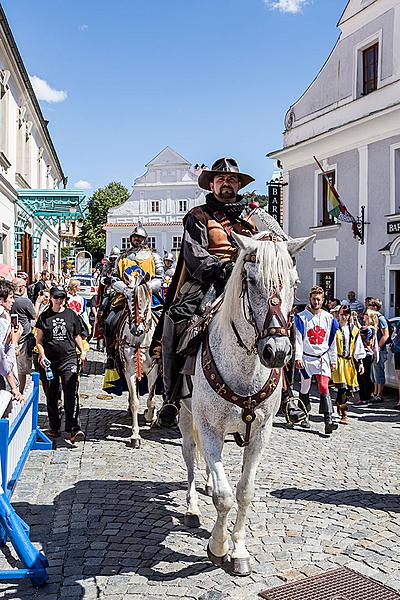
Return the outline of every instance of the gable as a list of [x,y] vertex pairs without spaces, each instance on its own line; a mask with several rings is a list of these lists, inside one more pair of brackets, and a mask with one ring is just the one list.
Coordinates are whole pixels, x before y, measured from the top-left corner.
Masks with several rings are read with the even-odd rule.
[[339,21],[338,26],[339,26],[344,22],[351,18],[366,8],[370,5],[378,1],[379,0],[349,0]]
[[189,166],[192,164],[185,159],[178,153],[174,150],[168,146],[167,146],[148,163],[144,166],[148,167],[156,167],[174,165],[182,165]]

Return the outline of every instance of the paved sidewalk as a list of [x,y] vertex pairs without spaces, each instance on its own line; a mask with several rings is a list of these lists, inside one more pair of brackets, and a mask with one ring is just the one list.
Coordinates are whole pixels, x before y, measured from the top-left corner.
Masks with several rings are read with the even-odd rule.
[[[210,497],[201,496],[203,523],[199,530],[189,530],[182,524],[185,505],[185,476],[178,431],[152,430],[143,425],[143,444],[139,451],[129,447],[130,426],[126,410],[126,396],[109,400],[99,399],[103,355],[91,351],[90,375],[81,379],[82,424],[87,436],[84,444],[72,449],[60,441],[56,449],[49,452],[32,452],[13,496],[13,506],[31,527],[32,541],[45,551],[50,563],[50,583],[40,590],[34,590],[28,582],[0,583],[0,597],[8,599],[86,600],[160,600],[166,598],[189,598],[207,600],[256,598],[260,590],[340,566],[346,565],[400,590],[400,518],[398,441],[400,433],[400,413],[390,409],[388,403],[379,408],[352,407],[349,426],[343,426],[329,439],[322,435],[323,425],[314,404],[311,431],[286,429],[283,417],[277,417],[270,445],[266,450],[258,474],[255,499],[250,514],[248,545],[254,559],[254,572],[249,578],[235,578],[207,562],[205,548],[215,515]],[[228,475],[235,484],[240,472],[240,449],[232,442],[227,442],[225,452]],[[14,552],[0,552],[0,569],[15,563]],[[199,490],[203,485],[203,474],[198,474]]]

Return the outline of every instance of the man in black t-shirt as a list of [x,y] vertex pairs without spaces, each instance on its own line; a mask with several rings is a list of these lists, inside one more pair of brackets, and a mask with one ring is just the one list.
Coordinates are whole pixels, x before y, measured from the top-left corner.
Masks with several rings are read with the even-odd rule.
[[[51,306],[40,315],[36,325],[37,332],[36,337],[41,369],[41,377],[47,401],[47,407],[50,424],[50,437],[57,437],[61,424],[58,408],[59,385],[60,379],[64,397],[65,425],[65,431],[70,434],[70,441],[74,443],[84,439],[84,435],[80,428],[79,421],[79,400],[78,395],[79,373],[79,362],[76,350],[80,350],[80,361],[86,361],[86,353],[83,347],[81,335],[83,330],[81,321],[74,311],[64,306],[66,298],[66,292],[61,288],[54,287],[51,291]],[[50,360],[53,379],[48,380],[45,375],[45,363],[46,359]]]

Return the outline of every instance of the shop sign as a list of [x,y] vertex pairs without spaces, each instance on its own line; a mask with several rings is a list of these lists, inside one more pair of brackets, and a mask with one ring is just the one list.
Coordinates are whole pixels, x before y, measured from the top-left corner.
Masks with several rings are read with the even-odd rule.
[[393,221],[387,222],[387,234],[393,234],[400,233],[400,220],[396,220],[398,221]]
[[276,219],[279,224],[281,221],[281,199],[280,190],[281,186],[279,184],[275,185],[271,183],[268,187],[268,200],[269,198],[268,207],[268,213]]

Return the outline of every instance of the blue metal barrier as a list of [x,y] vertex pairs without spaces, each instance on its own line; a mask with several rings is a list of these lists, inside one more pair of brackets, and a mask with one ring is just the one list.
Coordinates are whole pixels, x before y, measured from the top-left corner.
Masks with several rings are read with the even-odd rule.
[[33,546],[29,538],[29,527],[17,514],[10,503],[10,499],[25,462],[31,450],[40,449],[48,450],[52,449],[52,443],[41,430],[38,426],[39,374],[35,372],[32,376],[33,382],[33,390],[25,404],[13,402],[13,405],[8,407],[8,417],[0,419],[0,455],[1,477],[0,500],[0,546],[10,541],[25,568],[9,570],[0,570],[0,580],[30,578],[34,586],[42,586],[48,579],[46,568],[48,564],[46,557]]

